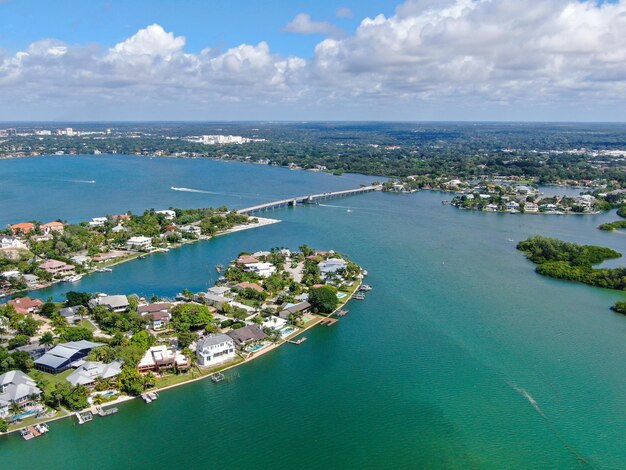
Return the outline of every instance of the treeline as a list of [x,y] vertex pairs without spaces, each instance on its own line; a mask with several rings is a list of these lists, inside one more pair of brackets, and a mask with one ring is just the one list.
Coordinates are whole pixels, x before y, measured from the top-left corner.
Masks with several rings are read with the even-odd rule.
[[558,279],[578,282],[599,287],[621,290],[626,290],[626,268],[596,268],[592,267],[608,259],[620,258],[621,254],[609,248],[590,245],[579,245],[551,238],[536,236],[521,242],[517,245],[517,249],[525,253],[528,259],[537,264],[536,273]]

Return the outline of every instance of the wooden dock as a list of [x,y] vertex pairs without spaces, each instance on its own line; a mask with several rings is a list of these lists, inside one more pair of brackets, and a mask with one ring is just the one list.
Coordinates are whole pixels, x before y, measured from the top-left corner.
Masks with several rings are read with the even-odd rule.
[[328,326],[331,326],[338,322],[339,320],[335,318],[327,317],[320,321],[320,324]]
[[337,311],[336,314],[338,317],[342,317],[348,314],[349,312],[348,310],[344,309]]

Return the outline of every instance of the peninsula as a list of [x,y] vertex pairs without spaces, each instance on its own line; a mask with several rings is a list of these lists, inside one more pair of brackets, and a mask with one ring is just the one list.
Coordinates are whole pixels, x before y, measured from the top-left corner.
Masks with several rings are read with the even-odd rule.
[[131,295],[112,295],[69,292],[64,303],[39,303],[27,298],[17,298],[0,307],[0,315],[9,339],[0,349],[3,392],[0,397],[0,429],[5,432],[21,429],[25,438],[38,432],[33,426],[76,413],[79,423],[89,422],[94,414],[105,416],[111,414],[101,407],[142,395],[147,402],[158,398],[157,391],[211,376],[216,383],[224,378],[223,371],[250,361],[285,343],[301,344],[307,338],[293,339],[316,324],[332,325],[348,312],[343,307],[355,294],[362,299],[369,286],[362,285],[364,271],[346,257],[333,251],[317,251],[303,244],[297,251],[282,249],[241,254],[226,267],[220,280],[205,292],[192,293],[186,290],[173,299],[154,298],[146,299]]

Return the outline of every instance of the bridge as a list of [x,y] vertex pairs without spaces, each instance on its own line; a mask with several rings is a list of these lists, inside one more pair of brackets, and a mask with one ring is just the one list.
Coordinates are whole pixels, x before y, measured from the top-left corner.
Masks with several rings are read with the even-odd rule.
[[247,215],[257,212],[292,206],[296,206],[300,204],[314,204],[320,201],[374,191],[381,190],[383,186],[377,185],[372,185],[370,186],[363,186],[359,188],[346,190],[322,193],[296,197],[275,201],[241,209],[237,211],[238,214]]

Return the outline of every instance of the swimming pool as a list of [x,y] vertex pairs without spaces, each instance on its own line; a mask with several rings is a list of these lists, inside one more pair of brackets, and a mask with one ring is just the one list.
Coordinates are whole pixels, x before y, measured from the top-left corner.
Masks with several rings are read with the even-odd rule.
[[338,299],[341,299],[347,296],[347,294],[342,292],[339,292],[336,294]]
[[39,412],[36,410],[30,410],[30,411],[19,414],[14,416],[13,419],[14,420],[21,420],[37,414]]
[[296,331],[296,328],[290,327],[285,327],[280,330],[281,336],[285,337]]
[[246,348],[246,351],[249,352],[256,352],[266,347],[266,344],[262,343],[264,344],[259,344],[252,346]]

